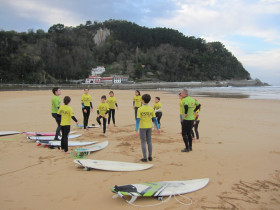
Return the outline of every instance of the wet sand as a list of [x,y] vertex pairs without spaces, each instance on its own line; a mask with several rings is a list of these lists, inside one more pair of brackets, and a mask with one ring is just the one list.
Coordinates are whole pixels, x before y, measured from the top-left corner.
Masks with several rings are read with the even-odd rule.
[[[43,147],[37,147],[35,142],[27,142],[24,134],[0,137],[0,193],[1,209],[132,209],[122,198],[112,199],[111,186],[145,182],[195,179],[209,177],[211,182],[206,187],[198,191],[185,195],[192,199],[193,203],[188,209],[278,209],[280,205],[280,143],[279,139],[280,135],[280,101],[274,100],[257,100],[225,98],[196,97],[202,105],[199,128],[200,136],[200,142],[193,142],[193,151],[189,153],[180,153],[184,146],[180,133],[179,110],[179,101],[177,95],[156,91],[143,91],[142,94],[150,93],[152,97],[159,96],[163,106],[162,129],[161,135],[157,135],[155,130],[152,137],[154,158],[152,162],[154,166],[148,170],[133,172],[113,172],[94,170],[88,172],[74,166],[72,157],[56,149],[51,150]],[[84,135],[74,140],[85,141],[96,140],[100,141],[109,140],[108,148],[88,155],[88,159],[114,160],[140,163],[142,156],[140,141],[135,135],[134,111],[132,107],[132,99],[135,91],[121,90],[115,90],[115,96],[118,101],[119,109],[116,113],[117,127],[108,127],[107,132],[107,137],[102,137],[102,129],[91,129],[87,131],[75,128],[73,120],[71,130]],[[12,92],[0,92],[0,131],[14,130],[19,131],[35,131],[48,132],[55,131],[56,125],[50,113],[51,91],[14,91]],[[80,100],[83,91],[73,90],[62,90],[61,98],[68,95],[72,98],[71,105],[77,119],[82,123],[82,116]],[[152,209],[181,209],[186,208],[173,198],[169,202]],[[94,108],[99,104],[101,95],[108,95],[109,90],[91,90]],[[142,205],[148,205],[158,203],[156,199],[145,199],[137,199],[135,204]],[[90,116],[90,123],[96,123],[96,110]],[[150,106],[154,103],[152,99]]]

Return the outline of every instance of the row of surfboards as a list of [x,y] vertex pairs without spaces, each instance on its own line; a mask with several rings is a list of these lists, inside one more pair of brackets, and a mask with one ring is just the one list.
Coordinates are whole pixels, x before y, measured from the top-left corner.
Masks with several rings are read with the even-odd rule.
[[[17,134],[23,133],[27,135],[34,136],[55,136],[55,132],[26,132],[10,131],[0,131],[0,136],[14,135]],[[89,125],[88,128],[98,128],[101,126],[93,124],[91,125]],[[76,125],[76,127],[81,128],[85,127],[83,126],[85,125]],[[71,131],[70,134],[73,133],[77,132],[75,131]]]
[[[101,160],[82,159],[78,160],[74,160],[74,162],[77,166],[82,167],[86,170],[95,169],[111,171],[131,171],[144,170],[152,167],[154,164],[142,164],[125,162],[113,161]],[[105,142],[98,143],[98,141],[68,141],[68,146],[71,147],[84,146],[81,148],[75,149],[76,152],[88,155],[92,152],[98,151],[103,149],[108,146],[108,141],[103,141]],[[55,133],[47,132],[24,132],[29,140],[34,140],[40,145],[45,145],[51,147],[60,147],[62,142],[58,140],[54,140]],[[69,135],[67,139],[72,139],[77,138],[81,136],[81,134],[75,134],[73,135]],[[21,132],[5,132],[11,134],[17,134]],[[72,131],[71,134],[75,133],[77,131]]]
[[[110,190],[118,196],[124,198],[124,196],[131,196],[131,200],[126,202],[133,203],[137,197],[159,197],[177,195],[183,194],[195,191],[200,189],[206,186],[209,182],[209,178],[202,178],[204,179],[199,179],[176,181],[146,182],[148,183],[133,184],[117,186],[111,188]],[[81,159],[75,159],[74,162],[76,166],[84,168],[84,170],[98,169],[108,171],[134,171],[143,170],[151,168],[154,164],[144,164],[124,162],[103,160]],[[108,141],[98,143],[97,141],[69,141],[67,146],[86,146],[84,147],[73,150],[74,151],[88,155],[92,152],[98,151],[103,149],[108,146]],[[47,132],[24,132],[29,140],[35,140],[37,143],[54,147],[60,147],[61,141],[54,140],[55,133]],[[22,132],[12,131],[1,131],[0,136],[11,135],[15,134],[19,134]],[[81,136],[81,134],[71,135],[76,132],[74,130],[68,138],[71,139],[77,138]]]

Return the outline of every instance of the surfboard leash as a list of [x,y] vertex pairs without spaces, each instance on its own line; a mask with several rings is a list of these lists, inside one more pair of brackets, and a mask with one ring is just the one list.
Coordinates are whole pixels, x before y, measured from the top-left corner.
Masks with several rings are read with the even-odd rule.
[[192,205],[192,199],[189,198],[189,197],[181,195],[182,194],[177,194],[178,195],[181,197],[182,197],[190,201],[190,203],[185,203],[177,199],[176,194],[173,194],[175,195],[173,195],[176,201],[183,205],[190,206],[188,205]]
[[[152,207],[161,205],[169,201],[172,196],[171,194],[166,200],[160,200],[162,201],[156,204],[146,205],[138,205],[133,203],[137,198],[136,196],[132,196],[131,200],[127,200],[119,191],[117,193],[119,194],[117,195],[124,199],[127,203],[135,207]],[[115,198],[114,195],[113,198]]]
[[[152,207],[161,205],[168,202],[171,198],[173,196],[177,202],[183,205],[187,206],[192,205],[192,199],[191,199],[188,197],[184,196],[180,194],[172,194],[167,198],[164,200],[161,199],[163,198],[162,196],[158,196],[158,200],[160,200],[162,201],[156,204],[146,205],[138,205],[133,203],[137,198],[136,196],[132,196],[131,200],[127,200],[124,196],[124,195],[120,194],[122,193],[118,191],[117,193],[117,197],[119,196],[124,199],[127,203],[135,207]],[[178,199],[176,196],[179,196],[184,198],[190,201],[190,203],[185,203],[179,200]],[[116,198],[114,195],[113,198]]]

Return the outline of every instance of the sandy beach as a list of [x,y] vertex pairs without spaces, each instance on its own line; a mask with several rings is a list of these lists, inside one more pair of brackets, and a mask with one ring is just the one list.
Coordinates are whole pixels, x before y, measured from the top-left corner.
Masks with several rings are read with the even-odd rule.
[[[199,128],[200,136],[200,142],[193,142],[193,151],[188,153],[180,152],[185,147],[180,133],[179,108],[179,100],[177,95],[158,91],[141,91],[141,94],[148,93],[153,97],[150,105],[154,105],[154,96],[160,96],[163,107],[162,132],[159,136],[154,132],[152,137],[154,158],[152,162],[154,166],[148,170],[132,172],[113,172],[96,170],[86,171],[76,167],[71,156],[56,149],[50,149],[36,146],[36,142],[28,142],[24,134],[0,137],[0,195],[1,209],[128,209],[137,208],[129,205],[121,198],[112,199],[113,194],[109,189],[115,185],[121,185],[148,182],[210,178],[209,184],[203,189],[185,195],[192,199],[193,205],[184,207],[173,198],[168,202],[152,209],[279,209],[280,205],[280,119],[280,100],[256,100],[244,99],[196,97],[202,105]],[[109,146],[102,150],[91,154],[86,158],[93,159],[110,160],[140,163],[139,159],[142,158],[140,139],[135,136],[135,128],[134,111],[132,107],[133,90],[115,90],[115,95],[120,109],[116,112],[116,121],[117,127],[108,127],[106,137],[102,136],[102,129],[93,128],[86,131],[75,127],[73,120],[71,130],[83,135],[75,140],[84,141],[96,140],[100,141],[109,140]],[[50,104],[52,92],[45,91],[16,91],[0,92],[0,131],[27,131],[48,132],[55,131],[57,125],[51,115]],[[70,105],[73,109],[76,117],[81,124],[83,120],[80,101],[83,90],[62,90],[61,99],[68,94],[72,99]],[[94,110],[91,114],[89,124],[96,123],[96,108],[100,101],[101,94],[108,96],[109,90],[90,90],[93,100]],[[138,205],[156,204],[160,201],[154,199],[140,198],[134,203]]]

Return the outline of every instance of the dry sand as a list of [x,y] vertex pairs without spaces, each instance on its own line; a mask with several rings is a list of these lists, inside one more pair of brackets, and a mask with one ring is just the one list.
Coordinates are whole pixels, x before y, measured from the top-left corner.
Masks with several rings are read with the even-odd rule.
[[[195,192],[187,194],[193,201],[193,205],[187,207],[180,204],[173,198],[167,203],[152,209],[280,209],[280,203],[280,130],[280,101],[274,100],[255,100],[243,99],[197,98],[202,104],[200,128],[200,143],[193,143],[193,151],[189,153],[180,152],[184,145],[180,133],[179,110],[179,103],[177,95],[160,92],[143,91],[142,93],[150,93],[152,97],[159,96],[163,105],[162,134],[157,136],[155,131],[152,136],[154,156],[153,168],[143,171],[131,172],[85,171],[74,166],[72,157],[56,149],[50,149],[39,147],[33,142],[27,142],[24,134],[0,137],[0,195],[1,209],[129,209],[133,208],[120,198],[113,199],[110,186],[155,181],[184,180],[210,177],[210,182],[207,187]],[[91,129],[87,132],[72,126],[71,130],[76,130],[84,135],[76,140],[84,141],[95,140],[101,141],[109,139],[109,146],[103,150],[90,154],[88,158],[93,159],[114,160],[132,162],[138,162],[142,156],[139,138],[135,137],[135,124],[132,103],[134,91],[116,90],[115,95],[118,101],[119,109],[116,113],[117,127],[110,127],[107,131],[107,137],[102,137],[102,129]],[[14,130],[19,131],[55,131],[56,124],[50,113],[51,91],[15,91],[13,92],[0,92],[0,131]],[[71,90],[62,90],[61,99],[68,94],[72,99],[71,105],[77,118],[82,124],[82,116],[80,100],[83,91]],[[108,95],[109,90],[90,90],[95,110],[102,94]],[[158,203],[157,199],[138,199],[135,203],[139,205],[146,205]],[[96,111],[90,115],[90,123],[95,123]]]

